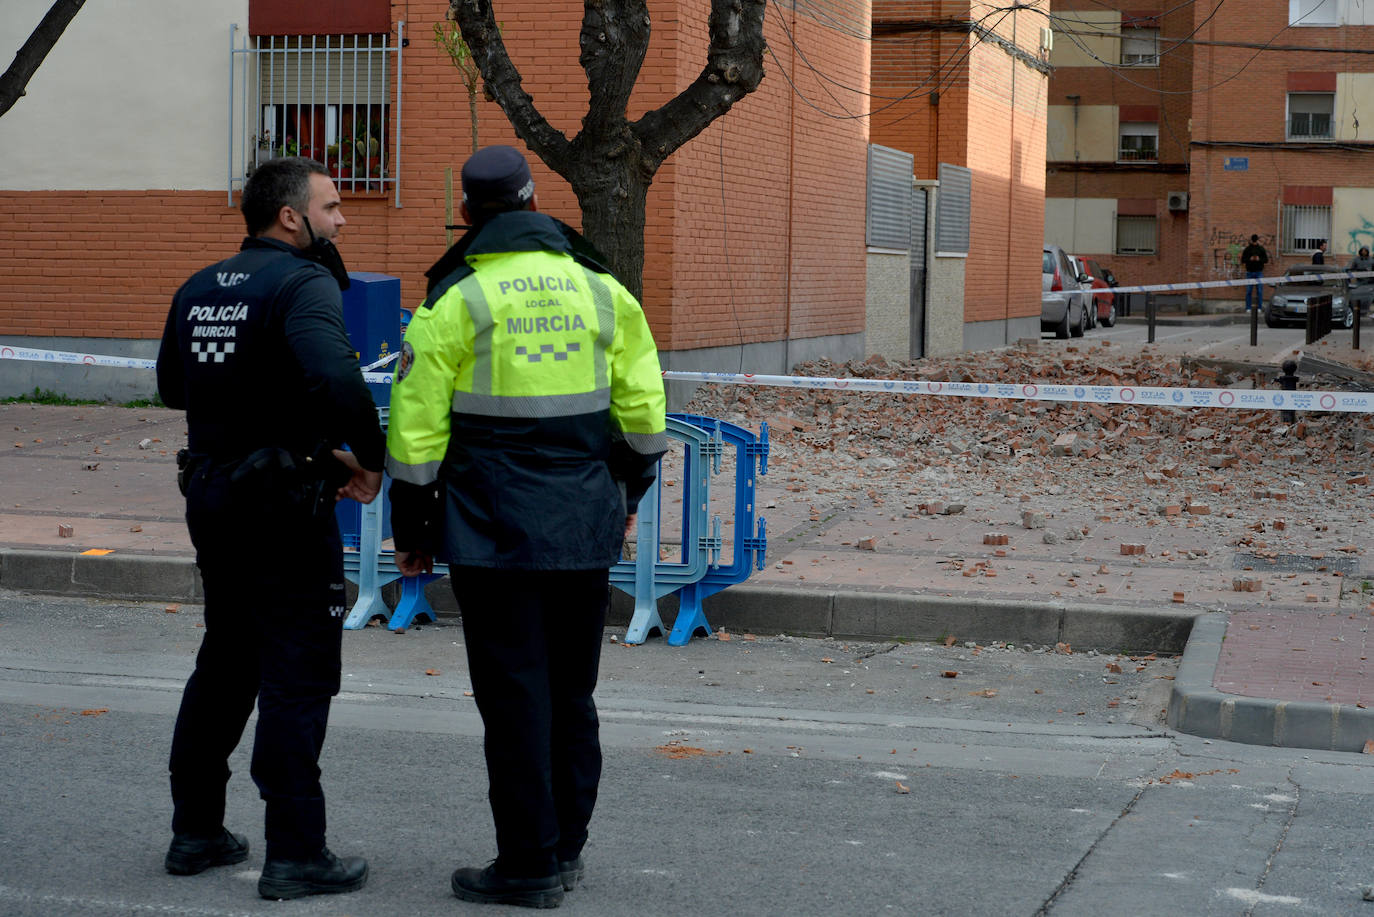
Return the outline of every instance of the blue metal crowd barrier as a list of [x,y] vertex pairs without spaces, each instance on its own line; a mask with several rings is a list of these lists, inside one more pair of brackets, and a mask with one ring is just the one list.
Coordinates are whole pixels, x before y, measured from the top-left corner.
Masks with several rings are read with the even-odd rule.
[[[380,494],[369,504],[360,504],[352,500],[342,500],[335,509],[344,546],[344,570],[346,578],[358,585],[358,598],[343,624],[346,629],[362,629],[375,617],[389,617],[387,628],[394,630],[407,629],[418,617],[433,622],[437,618],[425,595],[424,589],[427,584],[448,574],[448,565],[436,561],[432,573],[406,579],[394,564],[394,551],[382,550],[382,542],[390,537],[387,493],[391,479],[384,474]],[[389,611],[382,594],[382,588],[398,579],[402,579],[401,596],[394,611]],[[381,404],[378,408],[379,422],[384,432],[389,424],[389,407]]]
[[[747,429],[717,419],[687,414],[669,414],[667,428],[668,437],[684,443],[684,487],[680,561],[665,561],[660,558],[661,474],[640,502],[635,561],[623,561],[611,568],[610,583],[635,597],[634,611],[624,639],[629,644],[641,643],[654,633],[668,633],[668,644],[681,647],[697,634],[708,635],[712,632],[702,609],[702,599],[748,578],[754,568],[762,569],[766,556],[766,520],[756,517],[755,473],[766,473],[768,446],[767,424],[762,425],[758,437]],[[719,561],[724,542],[720,516],[712,518],[709,534],[710,475],[719,473],[726,444],[736,447],[735,519],[732,558],[724,567]],[[676,591],[679,596],[679,612],[670,631],[665,631],[657,606],[658,599]]]
[[[636,560],[620,562],[610,569],[610,582],[636,599],[625,643],[641,643],[654,633],[667,633],[670,646],[684,645],[695,635],[712,633],[701,606],[704,598],[747,579],[754,569],[763,569],[766,556],[766,521],[756,513],[756,475],[766,473],[769,448],[767,425],[763,424],[758,435],[737,425],[700,415],[669,414],[666,434],[684,447],[684,483],[680,529],[681,554],[677,559],[661,559],[661,486],[658,478],[640,502]],[[386,532],[388,476],[384,476],[381,494],[369,505],[342,500],[338,514],[345,547],[345,577],[358,585],[358,598],[344,621],[345,629],[360,629],[376,618],[389,616],[381,589],[400,578],[402,595],[386,626],[393,631],[407,628],[418,619],[434,621],[437,616],[424,595],[425,585],[450,573],[447,564],[436,562],[431,574],[405,578],[394,564],[394,551],[383,549]],[[710,515],[710,477],[720,472],[726,445],[735,447],[734,538],[729,563],[720,563],[724,544],[721,517]],[[679,594],[679,611],[671,631],[665,629],[657,608],[658,599],[675,592]],[[389,408],[378,408],[384,430],[389,418]]]

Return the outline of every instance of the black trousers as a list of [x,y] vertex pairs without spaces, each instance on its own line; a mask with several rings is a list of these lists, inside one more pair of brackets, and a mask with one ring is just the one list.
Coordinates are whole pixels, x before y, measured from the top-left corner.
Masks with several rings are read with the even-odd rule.
[[339,691],[344,595],[341,540],[334,518],[314,519],[306,510],[286,508],[284,497],[261,493],[250,499],[230,488],[225,471],[212,469],[194,474],[187,492],[187,522],[205,589],[205,634],[177,718],[170,759],[174,832],[217,832],[223,823],[229,756],[238,743],[256,701],[259,710],[250,772],[266,805],[266,857],[300,859],[318,853],[325,845],[325,813],[318,761],[325,736],[330,698]]
[[490,799],[498,845],[497,868],[509,876],[548,876],[556,872],[556,861],[574,859],[583,848],[596,799],[602,765],[597,714],[592,696],[596,685],[607,604],[608,571],[536,571],[459,567],[451,569],[453,588],[461,611],[474,697],[484,723]]

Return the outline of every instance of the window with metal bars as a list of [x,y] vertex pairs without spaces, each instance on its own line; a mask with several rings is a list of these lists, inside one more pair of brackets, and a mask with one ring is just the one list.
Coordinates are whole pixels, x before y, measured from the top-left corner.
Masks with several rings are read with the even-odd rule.
[[242,171],[230,181],[241,183],[257,164],[277,156],[300,155],[324,162],[340,191],[386,193],[397,188],[397,164],[400,152],[397,102],[399,95],[400,46],[387,34],[347,35],[259,36],[252,44],[232,49],[242,74],[233,81],[238,112],[230,112],[242,134]]
[[1332,115],[1334,108],[1334,93],[1288,93],[1288,139],[1304,140],[1309,139],[1330,139],[1332,135]]
[[1305,254],[1316,250],[1319,243],[1331,237],[1331,207],[1327,205],[1283,205],[1282,213],[1281,251],[1286,254]]
[[1128,122],[1120,124],[1120,140],[1119,161],[1156,161],[1158,157],[1158,123],[1132,123]]
[[1153,216],[1128,216],[1118,215],[1117,220],[1117,238],[1116,253],[1123,255],[1155,254],[1157,250],[1157,218]]

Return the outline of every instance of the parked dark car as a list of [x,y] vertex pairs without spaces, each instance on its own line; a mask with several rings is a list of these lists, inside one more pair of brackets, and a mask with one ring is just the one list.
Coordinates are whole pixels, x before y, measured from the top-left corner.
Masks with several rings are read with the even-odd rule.
[[1305,277],[1305,275],[1329,273],[1339,269],[1333,266],[1311,265],[1294,265],[1285,272],[1287,282],[1276,285],[1265,312],[1266,326],[1277,327],[1284,324],[1305,324],[1310,304],[1325,296],[1331,296],[1331,315],[1333,327],[1352,328],[1354,323],[1354,310],[1347,300],[1347,281],[1340,279],[1323,280]]
[[1046,243],[1043,248],[1042,271],[1042,306],[1041,331],[1054,331],[1058,338],[1080,337],[1084,334],[1087,326],[1086,295],[1080,287],[1081,280],[1070,264],[1068,256],[1060,246]]

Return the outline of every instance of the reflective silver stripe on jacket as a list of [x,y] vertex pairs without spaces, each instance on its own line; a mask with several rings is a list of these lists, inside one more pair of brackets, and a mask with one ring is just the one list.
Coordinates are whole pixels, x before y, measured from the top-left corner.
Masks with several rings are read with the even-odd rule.
[[622,432],[625,441],[635,452],[645,455],[650,455],[665,452],[669,449],[669,440],[665,433],[645,434],[640,433]]
[[584,270],[592,295],[598,322],[598,336],[594,356],[595,385],[598,389],[609,387],[609,380],[607,372],[606,355],[613,345],[615,334],[616,315],[614,300],[610,290],[603,279],[594,271],[584,266]]
[[475,393],[489,396],[492,390],[492,341],[494,326],[490,309],[475,272],[459,282],[458,289],[464,300],[475,329],[473,344],[473,364],[472,385]]
[[608,387],[589,392],[555,395],[531,396],[498,396],[485,393],[455,392],[452,402],[452,412],[495,417],[503,417],[529,419],[568,416],[610,410],[610,391]]
[[438,479],[442,462],[438,460],[416,465],[403,463],[388,453],[385,463],[386,471],[393,479],[416,485],[424,485],[432,483]]

